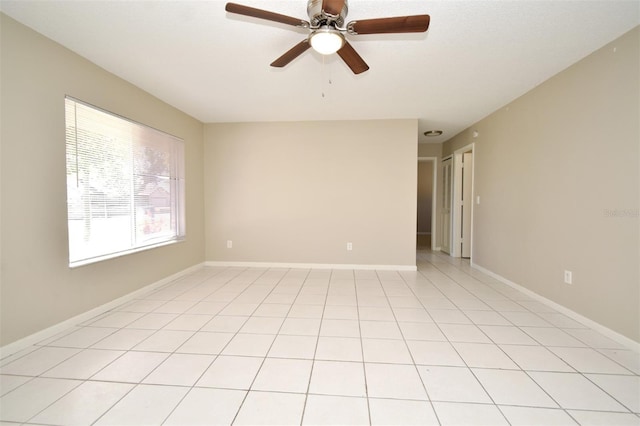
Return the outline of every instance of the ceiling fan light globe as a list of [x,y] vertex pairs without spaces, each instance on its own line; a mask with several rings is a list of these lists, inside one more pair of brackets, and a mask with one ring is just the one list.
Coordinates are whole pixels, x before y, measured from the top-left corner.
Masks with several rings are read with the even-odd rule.
[[338,31],[329,27],[323,27],[313,32],[309,37],[309,42],[314,50],[323,55],[329,55],[335,53],[343,47],[345,42],[343,35]]

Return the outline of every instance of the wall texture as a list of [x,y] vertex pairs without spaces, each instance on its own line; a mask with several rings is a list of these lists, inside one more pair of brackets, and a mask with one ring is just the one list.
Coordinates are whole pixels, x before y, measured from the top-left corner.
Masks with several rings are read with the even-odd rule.
[[[475,140],[475,193],[481,197],[481,204],[475,206],[473,262],[636,341],[640,341],[639,207],[640,75],[640,31],[638,27],[587,57],[445,143],[444,155]],[[563,284],[563,270],[573,271],[573,285]],[[474,130],[480,132],[477,139],[471,138]]]
[[[205,128],[205,184],[206,260],[221,261],[415,266],[417,120],[382,120],[378,121],[360,121],[221,124],[207,124]],[[346,242],[353,242],[353,251],[346,251]],[[233,241],[233,249],[226,248],[227,239]]]
[[[0,347],[94,308],[189,267],[204,261],[203,188],[203,125],[197,121],[0,13],[1,43],[1,187],[2,191],[1,218],[2,244]],[[187,241],[74,269],[68,268],[64,103],[66,94],[185,139],[187,195]]]

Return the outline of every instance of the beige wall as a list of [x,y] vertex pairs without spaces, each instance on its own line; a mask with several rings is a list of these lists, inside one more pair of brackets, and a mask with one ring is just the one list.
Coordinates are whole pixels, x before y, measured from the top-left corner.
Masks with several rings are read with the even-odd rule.
[[442,150],[443,144],[425,143],[420,143],[418,146],[418,157],[438,157],[439,160],[442,155]]
[[[636,341],[640,341],[639,206],[640,77],[639,56],[640,30],[636,28],[445,143],[445,155],[475,140],[475,194],[481,196],[481,204],[475,206],[473,262]],[[573,271],[573,285],[563,284],[563,270]],[[473,129],[479,132],[477,140],[472,138]]]
[[[1,211],[2,225],[1,318],[0,345],[4,345],[82,313],[191,266],[204,261],[203,214],[203,125],[195,120],[5,16],[1,14],[1,176],[2,198]],[[183,138],[186,150],[187,214],[187,242],[169,246],[73,269],[68,268],[66,204],[64,103],[65,94]]]
[[[382,120],[377,121],[296,122],[280,123],[208,124],[205,128],[205,184],[206,260],[221,261],[415,266],[417,120]],[[233,249],[226,249],[226,240],[233,240]],[[353,242],[353,251],[346,251],[346,242]]]

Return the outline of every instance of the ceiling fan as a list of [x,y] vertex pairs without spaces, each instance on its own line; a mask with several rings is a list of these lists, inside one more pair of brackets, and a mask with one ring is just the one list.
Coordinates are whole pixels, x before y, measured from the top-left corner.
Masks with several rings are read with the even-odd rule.
[[311,47],[318,52],[324,55],[337,53],[356,75],[366,71],[370,68],[346,39],[345,35],[427,32],[430,20],[430,15],[415,15],[351,21],[343,28],[348,10],[347,0],[308,0],[307,9],[309,21],[235,3],[227,3],[225,8],[226,12],[272,21],[310,30],[310,35],[270,64],[274,67],[284,67]]

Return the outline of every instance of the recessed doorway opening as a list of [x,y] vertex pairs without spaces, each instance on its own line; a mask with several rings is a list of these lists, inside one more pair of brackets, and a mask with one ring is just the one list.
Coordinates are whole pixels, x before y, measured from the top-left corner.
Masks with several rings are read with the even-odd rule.
[[416,247],[418,250],[423,249],[430,249],[435,250],[436,244],[436,199],[437,157],[418,157],[417,172],[417,224]]

